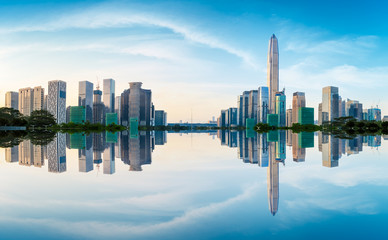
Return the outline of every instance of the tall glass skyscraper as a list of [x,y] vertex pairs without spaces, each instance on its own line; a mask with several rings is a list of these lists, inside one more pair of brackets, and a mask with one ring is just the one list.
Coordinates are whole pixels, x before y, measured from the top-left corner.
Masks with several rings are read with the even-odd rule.
[[57,124],[66,123],[66,82],[59,80],[48,81],[48,97],[47,110],[55,117]]
[[91,124],[93,121],[93,83],[92,83],[88,81],[80,81],[79,84],[79,89],[78,106],[84,106],[85,108],[85,120],[90,122]]
[[105,106],[106,110],[106,113],[114,113],[115,107],[115,80],[111,79],[104,79],[103,82],[103,102]]
[[292,123],[298,123],[299,115],[298,116],[299,110],[299,108],[304,107],[306,106],[305,95],[305,93],[303,92],[295,92],[294,94],[293,92],[292,110]]
[[339,117],[339,94],[338,87],[328,86],[329,87],[324,87],[322,90],[322,122],[329,121],[333,121],[334,119]]
[[269,100],[268,91],[268,87],[263,86],[258,88],[258,101],[257,106],[258,112],[257,116],[258,118],[258,122],[265,123],[267,122],[267,117],[269,106]]
[[279,115],[278,116],[278,126],[283,127],[286,125],[286,97],[283,88],[283,91],[275,93],[275,114]]
[[275,111],[275,95],[279,90],[279,58],[278,45],[278,41],[275,35],[273,34],[270,39],[269,42],[268,56],[267,67],[267,85],[269,89],[269,113],[273,114]]

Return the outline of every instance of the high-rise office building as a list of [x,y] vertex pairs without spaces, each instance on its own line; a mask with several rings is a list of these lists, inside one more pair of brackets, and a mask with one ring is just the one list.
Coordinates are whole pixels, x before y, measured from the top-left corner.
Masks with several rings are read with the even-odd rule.
[[133,121],[138,120],[136,121],[140,122],[140,116],[141,96],[141,89],[142,83],[140,82],[133,82],[129,83],[130,87],[129,98],[129,108],[128,115],[129,115],[128,119],[129,121]]
[[322,90],[322,120],[323,122],[328,121],[333,121],[334,119],[339,117],[339,92],[337,87],[329,86],[328,87],[324,87]]
[[48,97],[47,110],[55,117],[56,121],[56,123],[60,124],[62,123],[66,123],[66,82],[59,80],[48,81]]
[[12,91],[5,93],[5,107],[10,108],[14,108],[12,109],[18,110],[19,108],[19,93],[17,92],[10,92]]
[[80,81],[79,84],[79,89],[78,106],[82,106],[85,107],[85,122],[89,121],[91,124],[93,121],[93,83],[92,83],[88,81]]
[[228,126],[237,126],[237,108],[230,108],[226,111],[228,112],[227,117]]
[[166,126],[167,124],[167,113],[165,111],[161,110],[156,110],[155,113],[155,126]]
[[5,161],[8,162],[18,162],[19,160],[19,146],[12,146],[14,147],[6,148],[5,151]]
[[353,117],[358,120],[363,120],[363,108],[362,104],[358,101],[347,99],[345,106],[345,116]]
[[21,114],[26,115],[24,116],[29,116],[33,110],[33,100],[34,98],[33,93],[34,93],[33,89],[29,87],[30,88],[27,88],[19,89],[19,98],[18,102],[19,106],[18,108]]
[[106,113],[113,113],[115,109],[115,80],[111,79],[104,79],[103,82],[103,102],[105,106],[106,110]]
[[118,120],[118,124],[121,124],[121,96],[117,96],[115,99],[115,113],[117,114]]
[[257,114],[258,96],[258,90],[252,90],[249,92],[248,109],[248,118],[254,119],[256,124],[257,122]]
[[237,97],[237,112],[238,118],[237,122],[238,120],[238,125],[240,126],[244,125],[242,124],[243,120],[243,96],[241,95]]
[[103,91],[99,90],[99,86],[97,86],[97,89],[93,91],[94,98],[93,107],[93,123],[97,123],[104,124],[105,122],[105,106],[102,102],[102,92]]
[[381,121],[381,109],[377,108],[370,108],[372,109],[368,109],[368,120],[371,121]]
[[292,117],[293,109],[287,109],[286,112],[286,126],[288,127],[292,127],[293,121]]
[[44,90],[45,89],[40,86],[36,87],[34,87],[33,91],[33,111],[38,110],[43,110],[44,108],[44,97],[45,95]]
[[286,99],[285,92],[284,88],[283,91],[279,92],[276,92],[275,97],[275,114],[279,115],[278,116],[278,126],[282,127],[286,126]]
[[303,92],[295,92],[294,94],[293,92],[292,110],[292,123],[298,123],[298,119],[299,119],[298,115],[299,111],[299,108],[304,107],[306,106],[305,95],[305,93]]
[[278,41],[275,35],[273,34],[270,39],[269,41],[269,45],[267,63],[267,84],[269,91],[269,113],[273,114],[275,111],[275,96],[277,91],[278,93],[279,89],[279,58],[278,45]]
[[262,86],[258,88],[258,101],[257,106],[258,112],[257,114],[258,122],[265,123],[267,122],[267,116],[269,109],[269,96],[268,87]]

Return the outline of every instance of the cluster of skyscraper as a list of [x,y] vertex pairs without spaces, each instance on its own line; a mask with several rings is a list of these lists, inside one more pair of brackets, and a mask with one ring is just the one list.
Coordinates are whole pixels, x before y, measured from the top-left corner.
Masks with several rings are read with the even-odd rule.
[[[228,146],[232,148],[237,148],[238,157],[245,163],[256,164],[260,167],[267,167],[267,181],[269,209],[273,215],[278,211],[279,191],[279,163],[285,164],[286,156],[286,146],[292,147],[292,158],[294,162],[305,162],[306,158],[306,148],[314,148],[314,133],[310,132],[293,133],[290,131],[272,131],[267,133],[259,134],[252,130],[242,131],[220,131],[216,133],[222,145]],[[357,154],[363,150],[363,146],[376,147],[381,146],[381,136],[359,136],[353,139],[340,139],[330,135],[318,132],[318,148],[322,155],[322,166],[327,167],[338,167],[340,158],[344,155],[348,155]],[[384,136],[384,139],[388,139],[388,136]]]
[[325,122],[332,121],[336,118],[341,117],[353,117],[358,120],[377,121],[381,121],[381,109],[377,108],[363,109],[363,105],[359,101],[347,99],[346,101],[341,98],[338,87],[329,86],[322,89],[322,103],[319,104],[318,109],[318,124],[322,125],[321,124]]
[[[272,126],[290,126],[294,123],[307,124],[314,124],[314,108],[306,108],[304,94],[299,92],[294,93],[293,108],[286,111],[286,100],[285,89],[279,92],[279,60],[278,41],[275,35],[272,35],[269,42],[269,48],[267,62],[267,86],[260,86],[258,90],[244,91],[237,99],[237,108],[230,108],[226,110],[222,110],[220,116],[217,121],[218,126],[222,127],[245,126],[252,129],[254,125],[258,123],[267,123]],[[294,117],[292,117],[292,113],[294,113]]]
[[5,103],[6,107],[17,109],[25,116],[29,116],[33,110],[47,110],[55,117],[58,124],[71,122],[76,123],[83,123],[87,122],[94,123],[99,123],[108,125],[112,123],[119,124],[126,126],[133,124],[133,127],[142,126],[167,125],[167,115],[163,110],[155,111],[152,101],[152,95],[151,90],[146,90],[141,88],[142,82],[130,82],[130,88],[126,90],[119,96],[115,96],[115,80],[111,79],[103,79],[103,91],[99,90],[99,85],[94,91],[93,83],[86,81],[80,81],[78,91],[78,106],[70,106],[66,108],[66,82],[58,80],[48,82],[48,94],[45,96],[45,90],[40,86],[32,88],[27,88],[19,89],[19,92],[7,92],[5,98]]
[[23,166],[28,166],[41,167],[45,165],[45,160],[47,160],[48,170],[50,172],[59,173],[67,171],[66,146],[70,149],[78,149],[78,154],[79,172],[89,172],[98,167],[102,164],[104,174],[111,174],[115,173],[115,158],[119,158],[126,164],[130,166],[129,171],[141,171],[144,164],[151,164],[152,160],[152,152],[156,145],[164,145],[167,141],[167,134],[163,131],[149,132],[140,132],[138,137],[132,138],[127,130],[120,133],[95,133],[87,135],[81,133],[67,134],[58,133],[53,141],[45,146],[33,145],[29,139],[22,142],[17,146],[5,149],[5,158],[6,162],[17,162]]

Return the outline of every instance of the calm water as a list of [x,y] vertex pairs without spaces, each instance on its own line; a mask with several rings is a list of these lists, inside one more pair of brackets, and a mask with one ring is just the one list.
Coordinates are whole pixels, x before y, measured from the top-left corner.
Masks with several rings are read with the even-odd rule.
[[302,238],[321,239],[387,239],[388,205],[388,144],[383,137],[361,137],[351,140],[343,140],[320,134],[275,132],[263,135],[247,132],[178,133],[152,132],[141,132],[137,137],[125,132],[120,134],[96,134],[88,136],[58,134],[55,140],[45,147],[34,146],[27,140],[14,148],[0,149],[0,239],[86,239],[298,239]]

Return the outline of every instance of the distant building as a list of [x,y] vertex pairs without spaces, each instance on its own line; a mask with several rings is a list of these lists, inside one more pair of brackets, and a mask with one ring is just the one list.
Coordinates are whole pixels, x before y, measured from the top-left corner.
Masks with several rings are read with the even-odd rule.
[[269,91],[269,113],[274,114],[275,112],[275,101],[276,103],[275,96],[276,94],[279,90],[279,58],[278,41],[275,35],[273,34],[270,39],[269,44],[267,63],[267,84]]
[[278,120],[279,120],[278,126],[282,127],[286,126],[286,98],[285,93],[283,88],[283,91],[279,92],[276,92],[275,97],[275,114],[279,115],[278,116]]
[[228,126],[237,126],[237,108],[230,108],[227,110],[228,114],[227,118]]
[[152,94],[151,90],[141,89],[142,83],[140,82],[130,82],[130,89],[125,90],[121,95],[121,125],[128,126],[130,125],[131,119],[138,121],[138,124],[144,126],[152,126],[154,122],[154,108],[152,102]]
[[86,122],[86,116],[85,111],[86,113],[86,107],[84,106],[72,106],[74,107],[70,107],[70,112],[69,121],[73,123],[80,124],[82,124]]
[[19,108],[19,93],[17,92],[7,92],[5,95],[5,107],[10,108],[14,108],[12,109],[18,110]]
[[106,113],[113,113],[115,109],[115,80],[111,79],[104,79],[103,82],[103,102],[105,106],[105,109]]
[[33,110],[33,89],[31,88],[22,88],[24,89],[19,89],[19,99],[18,101],[19,105],[18,110],[19,108],[20,113],[26,116],[29,116]]
[[167,113],[165,111],[161,110],[156,110],[155,113],[155,126],[166,126],[167,124]]
[[93,92],[94,97],[93,108],[93,123],[97,123],[104,124],[105,122],[105,106],[102,102],[102,91],[98,89],[100,88],[97,85],[97,89]]
[[362,104],[357,101],[353,100],[347,99],[345,106],[345,116],[353,117],[358,120],[363,120],[363,108]]
[[270,127],[271,126],[277,127],[279,123],[279,116],[276,114],[268,114],[267,117],[267,123]]
[[287,109],[286,112],[286,126],[288,127],[292,127],[293,121],[292,117],[293,109]]
[[265,123],[266,123],[267,119],[267,116],[269,108],[269,100],[268,91],[268,87],[259,87],[258,92],[258,112],[257,114],[258,122]]
[[48,103],[47,110],[55,117],[56,121],[56,123],[60,124],[66,122],[66,82],[59,80],[48,81]]
[[328,87],[324,87],[322,91],[322,122],[331,121],[335,120],[334,119],[339,117],[339,92],[337,87],[329,86]]
[[106,113],[106,125],[115,124],[117,125],[118,124],[118,120],[117,113]]
[[314,124],[314,108],[302,107],[300,107],[298,113],[298,118],[299,116],[298,123],[299,123],[303,125],[310,124]]
[[299,108],[304,107],[306,106],[305,93],[303,92],[295,92],[294,94],[293,92],[292,110],[292,123],[298,123],[299,119],[298,115],[299,113]]
[[381,121],[381,109],[375,108],[370,108],[372,109],[368,109],[368,120],[371,121]]
[[382,120],[384,122],[388,122],[388,116],[384,116]]
[[117,114],[118,120],[118,124],[121,124],[121,96],[117,96],[115,99],[115,113]]
[[44,97],[45,95],[44,90],[45,89],[40,86],[36,87],[34,87],[33,94],[33,111],[38,110],[43,110],[44,108]]
[[80,81],[79,84],[79,89],[78,106],[82,106],[85,107],[85,118],[84,116],[85,122],[88,121],[91,123],[93,122],[93,83],[92,83],[88,81]]
[[[252,90],[249,92],[248,109],[248,118],[254,119],[257,124],[257,114],[258,96],[258,90]],[[230,122],[229,125],[231,125]]]

